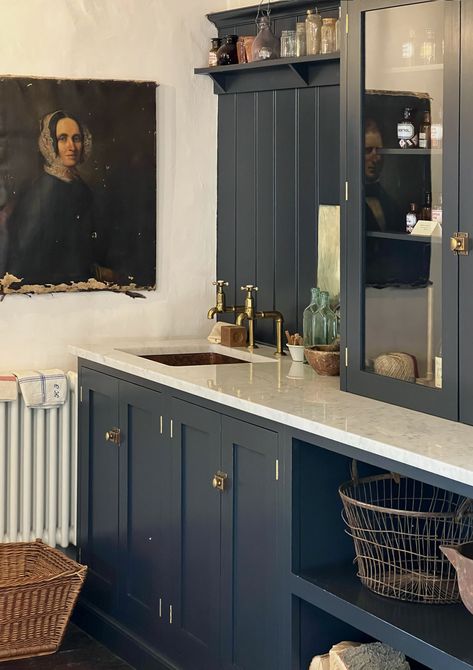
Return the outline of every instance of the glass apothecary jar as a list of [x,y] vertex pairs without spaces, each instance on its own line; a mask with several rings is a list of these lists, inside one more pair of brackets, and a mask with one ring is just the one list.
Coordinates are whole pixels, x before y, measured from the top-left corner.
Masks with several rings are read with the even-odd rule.
[[252,57],[253,61],[256,61],[279,58],[280,52],[279,41],[272,31],[269,17],[265,15],[258,19],[258,33],[252,45]]

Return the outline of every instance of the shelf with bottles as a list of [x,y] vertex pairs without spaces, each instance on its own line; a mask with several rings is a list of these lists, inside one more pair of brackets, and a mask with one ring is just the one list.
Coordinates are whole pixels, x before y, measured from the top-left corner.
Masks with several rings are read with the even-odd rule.
[[431,243],[439,244],[443,241],[441,235],[426,236],[416,235],[409,233],[370,231],[366,231],[366,235],[367,237],[407,242],[414,242],[427,244]]
[[422,149],[417,147],[413,148],[383,148],[377,149],[377,153],[384,155],[391,155],[416,156],[440,156],[444,153],[441,148]]
[[339,85],[340,77],[340,52],[332,52],[331,53],[297,57],[272,59],[230,65],[198,68],[194,69],[194,74],[210,76],[215,85],[215,92],[219,94],[290,88],[305,88],[310,86],[331,85]]

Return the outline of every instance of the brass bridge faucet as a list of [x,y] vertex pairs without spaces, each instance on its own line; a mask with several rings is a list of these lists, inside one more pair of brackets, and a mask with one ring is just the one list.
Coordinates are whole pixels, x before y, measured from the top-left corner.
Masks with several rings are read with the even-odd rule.
[[228,287],[229,283],[223,280],[218,280],[211,283],[216,287],[216,305],[209,310],[207,315],[208,319],[213,319],[215,314],[228,313],[239,314],[244,310],[244,306],[234,306],[226,307],[226,299],[224,291],[224,287]]
[[240,288],[246,292],[244,311],[238,314],[236,321],[236,325],[242,325],[245,320],[248,320],[248,347],[251,351],[255,348],[254,339],[254,321],[257,319],[273,319],[276,323],[276,330],[277,346],[275,356],[281,356],[285,355],[282,348],[282,337],[284,317],[279,311],[255,311],[254,306],[254,299],[253,292],[258,291],[258,287],[249,284]]

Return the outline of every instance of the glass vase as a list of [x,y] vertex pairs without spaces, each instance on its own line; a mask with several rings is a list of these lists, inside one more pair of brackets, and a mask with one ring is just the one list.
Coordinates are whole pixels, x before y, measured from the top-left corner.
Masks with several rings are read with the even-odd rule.
[[325,291],[321,291],[319,299],[319,308],[314,316],[313,323],[313,331],[312,333],[313,345],[321,345],[333,343],[337,336],[337,319],[335,314],[330,307],[329,300],[329,293]]
[[303,339],[305,347],[312,347],[316,343],[314,340],[314,334],[315,316],[319,308],[320,288],[311,288],[311,301],[307,308],[303,311]]

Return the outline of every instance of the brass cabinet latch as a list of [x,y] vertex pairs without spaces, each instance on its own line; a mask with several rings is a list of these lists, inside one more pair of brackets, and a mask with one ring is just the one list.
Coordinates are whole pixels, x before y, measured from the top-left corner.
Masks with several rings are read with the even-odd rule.
[[114,428],[105,433],[105,440],[112,443],[116,445],[120,445],[120,440],[121,432],[119,428]]
[[225,490],[225,484],[228,478],[228,477],[227,473],[224,473],[220,471],[218,471],[214,476],[212,482],[212,487],[222,492]]
[[469,255],[469,234],[464,232],[456,232],[450,239],[450,248],[453,253],[457,255]]

